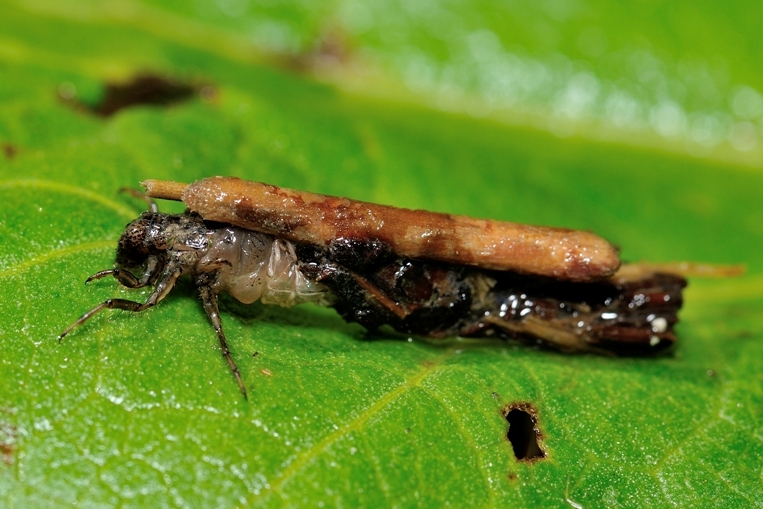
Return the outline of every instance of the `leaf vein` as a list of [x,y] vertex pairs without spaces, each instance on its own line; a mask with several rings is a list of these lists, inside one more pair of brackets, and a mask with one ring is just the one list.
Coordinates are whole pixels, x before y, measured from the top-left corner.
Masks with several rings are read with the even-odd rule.
[[442,399],[440,395],[423,385],[421,389],[426,393],[430,395],[435,402],[439,404],[456,424],[458,429],[469,445],[469,449],[473,451],[481,468],[477,469],[481,475],[488,497],[487,507],[491,507],[495,506],[494,497],[495,494],[488,475],[483,468],[486,462],[480,453],[481,448],[474,442],[473,437],[468,431],[468,427],[464,425],[462,421],[449,405]]
[[115,244],[115,240],[104,240],[78,244],[64,248],[50,251],[43,254],[12,265],[0,271],[0,278],[2,278],[19,273],[32,268],[45,262],[53,259],[91,250],[109,249],[113,250]]
[[135,210],[119,204],[96,193],[79,187],[72,186],[58,182],[38,179],[25,179],[23,180],[14,180],[0,181],[0,189],[10,189],[22,187],[60,192],[66,194],[71,194],[97,203],[106,207],[127,218],[132,219],[136,216]]
[[455,348],[448,348],[448,350],[435,360],[427,364],[413,376],[382,397],[359,414],[355,419],[331,433],[314,446],[301,455],[277,476],[260,492],[249,497],[245,506],[251,506],[257,498],[264,498],[269,493],[276,493],[291,478],[308,464],[311,460],[315,458],[337,440],[351,431],[359,429],[369,419],[398,398],[412,389],[420,386],[422,381],[437,370],[445,360],[455,354]]

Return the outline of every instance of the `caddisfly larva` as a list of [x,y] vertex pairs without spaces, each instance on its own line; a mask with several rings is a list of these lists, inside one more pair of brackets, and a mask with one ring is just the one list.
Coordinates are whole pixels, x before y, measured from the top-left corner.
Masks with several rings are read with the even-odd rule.
[[[617,354],[647,354],[665,349],[675,341],[674,329],[686,282],[679,270],[646,265],[621,265],[616,249],[602,238],[587,232],[524,225],[404,209],[291,190],[232,178],[214,177],[190,185],[159,181],[144,182],[149,210],[127,226],[118,243],[115,268],[96,272],[88,281],[112,275],[127,288],[154,287],[145,303],[121,299],[108,299],[84,314],[61,334],[61,338],[105,308],[139,312],[158,304],[171,290],[180,276],[189,276],[200,293],[203,306],[217,334],[223,355],[245,397],[247,391],[227,344],[219,314],[217,296],[222,291],[245,303],[260,301],[287,307],[306,302],[332,306],[346,319],[373,329],[387,324],[400,332],[437,337],[460,336],[494,336],[571,351],[611,352]],[[160,213],[150,198],[183,200],[189,211],[179,215]]]
[[[224,291],[247,305],[260,299],[265,304],[275,304],[287,307],[306,302],[328,303],[329,291],[318,282],[309,279],[298,269],[294,243],[234,226],[219,225],[210,228],[197,214],[171,215],[159,213],[152,203],[150,210],[128,225],[118,243],[116,259],[117,268],[101,271],[88,278],[87,282],[111,275],[126,287],[135,288],[153,285],[155,290],[144,303],[120,299],[108,299],[86,313],[59,336],[59,340],[102,309],[120,309],[138,312],[154,306],[168,294],[180,276],[190,275],[200,292],[204,308],[217,333],[223,354],[246,398],[246,389],[229,351],[219,315],[217,294]],[[140,278],[129,271],[139,267],[143,270]]]

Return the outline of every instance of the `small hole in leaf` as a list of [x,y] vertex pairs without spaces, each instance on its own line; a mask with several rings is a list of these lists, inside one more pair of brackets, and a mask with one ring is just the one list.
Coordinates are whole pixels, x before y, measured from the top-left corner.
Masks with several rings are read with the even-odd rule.
[[506,407],[503,412],[509,425],[507,437],[512,446],[515,455],[518,460],[531,462],[545,458],[546,454],[542,447],[542,434],[538,428],[537,419],[537,410],[529,403],[521,402],[519,403],[513,403]]

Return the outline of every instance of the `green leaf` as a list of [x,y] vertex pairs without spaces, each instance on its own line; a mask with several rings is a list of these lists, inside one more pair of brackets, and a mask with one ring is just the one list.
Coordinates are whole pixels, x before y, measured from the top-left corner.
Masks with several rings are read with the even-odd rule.
[[[512,10],[492,1],[459,7],[432,2],[419,7],[356,2],[259,7],[243,2],[59,2],[36,0],[0,6],[0,342],[0,506],[12,507],[446,506],[760,506],[763,408],[763,263],[760,75],[753,71],[762,54],[756,29],[760,14],[719,3],[623,6],[592,2],[573,8],[532,3]],[[86,276],[110,266],[121,229],[146,206],[118,189],[151,178],[187,181],[221,174],[393,205],[592,230],[621,246],[624,259],[747,264],[746,276],[722,280],[692,280],[685,298],[676,350],[659,358],[629,359],[557,354],[494,341],[409,339],[389,332],[373,336],[329,310],[311,306],[283,309],[222,299],[223,324],[251,398],[242,400],[191,284],[183,281],[160,306],[137,315],[114,310],[101,313],[58,343],[55,337],[81,313],[109,297],[145,300],[148,291],[125,289],[109,278],[83,285]],[[168,107],[130,107],[104,119],[74,105],[102,100],[106,82],[123,81],[147,72],[214,89]],[[515,401],[534,405],[547,457],[530,464],[515,459],[501,409]],[[161,204],[163,210],[180,211],[179,204]]]

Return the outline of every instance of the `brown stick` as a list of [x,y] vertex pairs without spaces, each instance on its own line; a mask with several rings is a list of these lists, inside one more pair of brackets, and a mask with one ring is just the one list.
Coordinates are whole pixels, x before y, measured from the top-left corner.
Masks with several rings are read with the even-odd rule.
[[622,284],[648,278],[657,273],[676,275],[685,278],[692,277],[715,278],[723,278],[740,276],[744,274],[746,269],[743,265],[718,265],[690,262],[676,262],[660,263],[639,262],[623,264],[611,279],[617,284]]
[[198,213],[206,220],[222,222],[270,234],[293,241],[321,245],[340,238],[384,241],[398,256],[474,266],[492,270],[512,271],[551,277],[562,280],[587,281],[610,277],[621,263],[615,248],[605,240],[589,232],[557,228],[541,227],[400,208],[293,190],[236,178],[212,177],[187,186],[173,182],[149,180],[143,183],[149,197],[182,200],[190,210]]
[[146,196],[152,198],[178,201],[182,201],[182,194],[188,186],[188,184],[180,183],[171,181],[151,180],[147,180],[141,183],[141,186],[146,189]]

